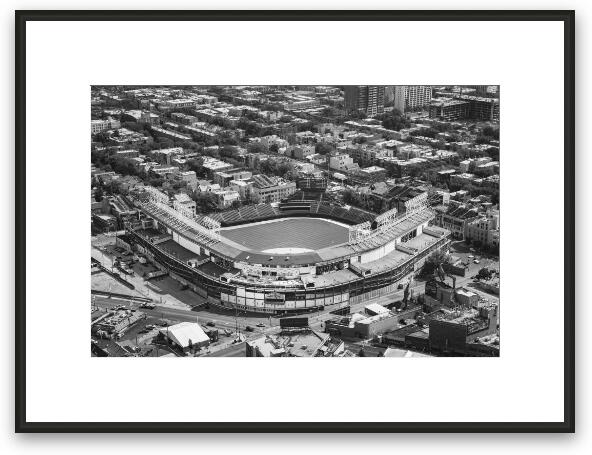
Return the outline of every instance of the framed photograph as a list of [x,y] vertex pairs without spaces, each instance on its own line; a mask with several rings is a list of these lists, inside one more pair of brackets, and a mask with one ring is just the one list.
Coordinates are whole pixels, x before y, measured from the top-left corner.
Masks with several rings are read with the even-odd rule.
[[574,11],[16,11],[16,432],[574,432]]

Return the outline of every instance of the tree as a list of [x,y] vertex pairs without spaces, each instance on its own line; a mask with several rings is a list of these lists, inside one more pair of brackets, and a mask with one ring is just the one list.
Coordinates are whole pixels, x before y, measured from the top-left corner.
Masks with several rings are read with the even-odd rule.
[[489,280],[491,279],[493,274],[488,268],[484,267],[480,269],[477,275],[477,279],[482,280]]
[[160,176],[156,175],[150,175],[148,176],[147,176],[144,182],[145,184],[156,187],[160,187],[162,186],[164,182],[164,178]]
[[194,195],[194,199],[199,209],[199,213],[208,213],[213,211],[217,209],[218,204],[218,200],[216,195],[210,192],[198,192]]
[[483,135],[479,135],[475,140],[475,144],[489,144],[492,139],[489,137]]
[[346,189],[342,194],[343,203],[350,204],[354,203],[355,197],[353,190],[349,189]]
[[434,251],[426,260],[419,274],[420,277],[424,277],[433,276],[439,266],[448,263],[449,259],[448,254],[442,251]]
[[329,106],[327,106],[322,110],[321,115],[325,116],[326,117],[335,117],[339,116],[340,113],[339,110],[333,107]]
[[325,155],[329,153],[333,150],[332,146],[324,142],[320,142],[315,145],[315,152],[322,155]]
[[247,149],[249,153],[265,153],[267,152],[267,148],[260,142],[253,142],[247,146]]
[[94,196],[96,202],[101,202],[103,198],[104,193],[102,187],[98,186],[95,191]]
[[349,113],[348,116],[349,118],[354,119],[365,119],[367,118],[367,114],[363,111],[359,110],[358,111],[354,111]]
[[491,126],[487,126],[482,129],[481,134],[494,140],[499,140],[499,128],[495,128]]
[[126,158],[118,157],[112,157],[109,162],[113,170],[117,173],[123,175],[131,175],[135,176],[139,174],[139,172],[134,163],[130,160]]
[[196,157],[198,158],[194,158],[187,161],[187,166],[189,170],[193,171],[199,176],[205,175],[205,169],[203,166],[203,161],[204,163],[203,157]]
[[400,111],[394,109],[389,113],[384,114],[377,118],[382,121],[382,124],[384,128],[397,131],[404,128],[408,128],[411,123]]
[[126,110],[128,110],[137,109],[139,106],[139,102],[134,100],[124,99],[121,103],[121,107]]
[[220,156],[222,157],[231,158],[238,154],[237,153],[236,148],[228,145],[226,145],[220,148]]

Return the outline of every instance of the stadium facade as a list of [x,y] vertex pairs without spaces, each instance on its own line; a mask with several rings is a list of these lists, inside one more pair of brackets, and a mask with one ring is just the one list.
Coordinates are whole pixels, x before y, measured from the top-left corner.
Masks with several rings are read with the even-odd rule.
[[[346,206],[324,201],[295,201],[277,204],[262,204],[205,216],[197,216],[172,207],[167,195],[151,187],[145,187],[129,198],[141,214],[126,225],[127,237],[137,252],[145,255],[173,278],[188,286],[211,304],[253,312],[276,314],[317,311],[326,307],[337,309],[394,291],[399,282],[421,266],[427,256],[436,250],[449,247],[449,231],[429,225],[435,215],[428,203],[427,193],[423,193],[405,203],[405,211],[399,214],[395,208],[377,217]],[[316,249],[298,248],[298,223],[290,221],[303,217],[323,223],[332,220],[341,231],[340,242],[321,242]],[[253,226],[260,226],[268,222],[268,238],[280,237],[294,239],[293,248],[262,249],[225,237],[228,226],[243,230],[247,239]]]

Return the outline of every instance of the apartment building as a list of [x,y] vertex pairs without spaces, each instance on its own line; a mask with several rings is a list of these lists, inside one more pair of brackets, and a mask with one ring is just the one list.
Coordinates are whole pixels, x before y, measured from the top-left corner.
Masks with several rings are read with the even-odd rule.
[[119,121],[110,117],[106,120],[91,120],[91,134],[96,134],[108,130],[113,129],[117,129],[121,127],[121,125]]
[[394,108],[398,110],[402,113],[419,110],[429,105],[432,98],[432,86],[416,85],[411,85],[407,86],[394,86]]
[[499,215],[499,211],[492,210],[485,215],[466,224],[465,233],[465,238],[474,242],[479,242],[481,245],[492,248],[499,247],[500,236]]
[[296,189],[296,182],[288,182],[276,177],[270,177],[262,174],[251,177],[253,182],[252,191],[254,201],[265,203],[278,202],[287,197],[295,193]]
[[384,101],[385,86],[360,86],[346,86],[344,99],[346,112],[350,114],[357,112],[362,112],[371,117],[384,112]]

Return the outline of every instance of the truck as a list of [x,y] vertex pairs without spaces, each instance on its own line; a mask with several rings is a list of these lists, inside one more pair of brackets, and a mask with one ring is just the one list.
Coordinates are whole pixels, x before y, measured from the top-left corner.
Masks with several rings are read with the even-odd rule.
[[148,309],[152,309],[156,308],[156,304],[155,304],[151,302],[145,302],[140,305],[140,308]]

